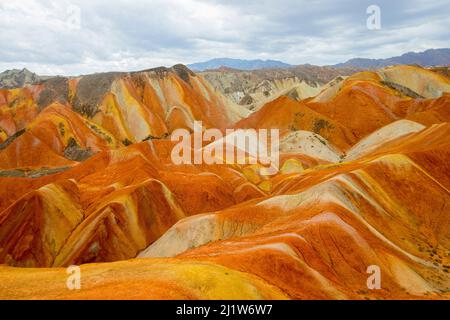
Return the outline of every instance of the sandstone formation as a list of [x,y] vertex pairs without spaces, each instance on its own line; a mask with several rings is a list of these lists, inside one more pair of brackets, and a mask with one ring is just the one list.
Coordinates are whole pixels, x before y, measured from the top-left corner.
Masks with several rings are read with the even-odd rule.
[[[398,66],[344,75],[334,74],[316,86],[307,80],[268,78],[261,86],[272,90],[268,97],[258,89],[250,92],[247,107],[238,103],[236,95],[214,86],[214,82],[237,82],[241,87],[250,88],[242,79],[263,77],[261,71],[229,76],[229,71],[210,71],[198,75],[181,65],[138,72],[98,74],[71,78],[54,78],[22,88],[0,90],[0,266],[0,299],[366,299],[450,299],[450,79],[433,71],[411,66]],[[191,164],[174,164],[170,156],[175,143],[169,139],[175,129],[186,128],[192,132],[194,121],[202,121],[205,128],[229,129],[280,129],[280,162],[275,175],[264,175],[261,163]],[[66,266],[81,265],[81,290],[67,290]],[[381,273],[381,289],[371,290],[367,285],[369,266],[377,266]]]
[[320,92],[322,86],[336,77],[349,75],[360,70],[353,67],[346,67],[337,69],[329,67],[321,67],[310,65],[303,65],[294,67],[279,69],[262,69],[251,71],[238,70],[224,67],[214,70],[207,70],[200,73],[200,76],[210,83],[213,88],[220,94],[224,95],[234,102],[251,110],[257,110],[267,103],[281,96],[287,96],[295,100],[302,100],[314,96]]

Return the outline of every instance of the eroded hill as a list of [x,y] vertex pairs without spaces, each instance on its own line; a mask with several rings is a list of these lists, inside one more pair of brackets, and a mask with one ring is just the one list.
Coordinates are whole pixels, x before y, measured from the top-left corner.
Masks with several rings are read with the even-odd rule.
[[[75,79],[55,78],[34,86],[0,91],[0,265],[0,298],[89,298],[184,299],[388,299],[417,298],[448,299],[450,287],[450,174],[450,80],[436,73],[416,67],[398,66],[336,78],[307,99],[277,95],[252,113],[212,87],[208,81],[182,66],[132,73],[90,75]],[[170,154],[174,144],[169,138],[175,128],[191,128],[194,120],[202,120],[206,128],[279,128],[281,137],[279,172],[272,176],[261,175],[259,164],[173,164]],[[82,290],[69,291],[66,286],[66,265],[81,264]],[[367,286],[367,267],[374,265],[381,269],[382,289],[370,290]]]

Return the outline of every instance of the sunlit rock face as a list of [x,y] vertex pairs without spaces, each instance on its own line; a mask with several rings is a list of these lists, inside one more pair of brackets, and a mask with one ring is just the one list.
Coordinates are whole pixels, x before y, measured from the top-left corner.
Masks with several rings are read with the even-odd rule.
[[[280,94],[292,80],[280,80],[277,93],[252,111],[211,86],[211,82],[182,65],[139,72],[88,75],[77,78],[55,78],[21,88],[0,90],[0,265],[0,298],[78,298],[191,299],[401,299],[405,298],[450,299],[450,80],[443,75],[416,67],[398,66],[336,78],[306,98]],[[174,164],[170,155],[176,143],[169,138],[175,129],[184,128],[192,131],[195,121],[202,121],[205,128],[258,129],[275,128],[280,130],[280,160],[277,174],[263,176],[260,164]],[[66,266],[81,265],[83,289],[71,291],[66,288]],[[368,288],[368,266],[377,266],[381,275],[381,288]]]

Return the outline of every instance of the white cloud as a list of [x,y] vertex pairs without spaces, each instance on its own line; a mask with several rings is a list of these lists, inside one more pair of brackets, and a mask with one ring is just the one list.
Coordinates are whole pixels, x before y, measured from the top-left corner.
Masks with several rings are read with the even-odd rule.
[[[14,1],[0,0],[0,69],[26,67],[41,74],[57,74],[74,75],[91,72],[137,70],[163,65],[169,66],[178,63],[189,63],[218,57],[278,59],[291,63],[333,64],[358,56],[377,58],[399,55],[407,51],[447,46],[450,39],[447,29],[450,21],[443,8],[449,4],[450,0],[440,0],[431,5],[429,1],[377,1],[382,10],[382,30],[370,31],[365,28],[367,15],[365,9],[372,1],[349,0],[338,2],[329,0],[311,1],[286,0],[278,1],[258,1],[152,0],[137,1],[117,0],[75,0],[71,1],[29,0]],[[81,24],[79,30],[70,27],[70,5],[77,5],[80,9]]]

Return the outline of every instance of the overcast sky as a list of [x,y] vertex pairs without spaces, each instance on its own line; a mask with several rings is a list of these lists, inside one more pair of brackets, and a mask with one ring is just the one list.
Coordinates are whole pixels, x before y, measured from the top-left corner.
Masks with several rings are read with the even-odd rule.
[[[308,63],[322,65],[338,63],[354,57],[385,58],[411,51],[421,51],[431,48],[450,47],[450,0],[380,0],[376,1],[352,0],[337,1],[333,0],[253,0],[116,0],[57,0],[0,0],[0,70],[25,67],[40,74],[76,75],[104,71],[130,71],[165,65],[197,62],[219,57],[251,59],[276,59],[293,64]],[[381,8],[381,30],[369,30],[366,25],[367,16],[366,9],[373,3]]]

